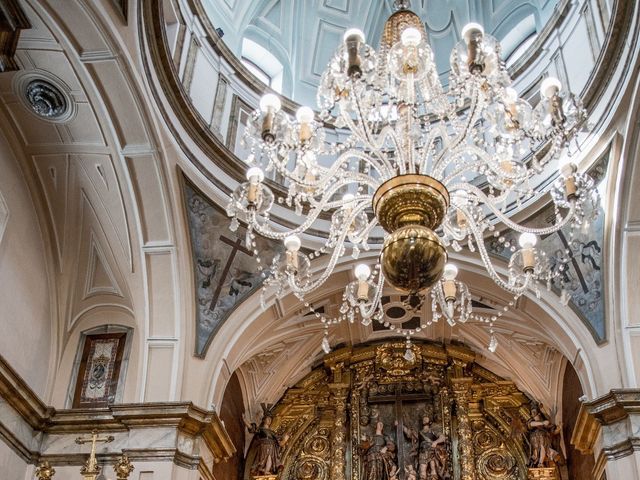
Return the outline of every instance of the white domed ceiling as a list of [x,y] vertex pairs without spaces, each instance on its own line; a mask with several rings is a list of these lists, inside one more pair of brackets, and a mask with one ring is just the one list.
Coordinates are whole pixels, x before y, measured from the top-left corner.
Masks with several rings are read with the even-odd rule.
[[[274,89],[300,103],[314,105],[316,89],[323,71],[347,28],[356,27],[364,31],[369,44],[377,46],[384,23],[394,10],[394,1],[343,0],[202,0],[214,27],[222,29],[224,42],[240,58],[245,56],[245,63],[253,63],[251,70],[267,84],[271,78]],[[436,62],[442,81],[447,83],[449,68],[449,56],[463,26],[470,22],[477,22],[502,42],[504,60],[510,63],[523,53],[550,19],[559,0],[412,0],[409,7],[423,19],[436,57]]]

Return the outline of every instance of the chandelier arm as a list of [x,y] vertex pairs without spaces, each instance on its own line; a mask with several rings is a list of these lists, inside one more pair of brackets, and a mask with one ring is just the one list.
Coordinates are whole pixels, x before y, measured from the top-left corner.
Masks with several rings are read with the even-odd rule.
[[481,200],[496,216],[503,223],[509,228],[520,233],[531,233],[540,236],[551,234],[559,230],[568,224],[572,219],[575,212],[575,202],[571,202],[567,215],[557,223],[549,227],[541,228],[532,228],[524,226],[514,222],[507,216],[493,205],[493,202],[478,188],[469,184],[456,184],[452,188],[463,190],[473,194]]
[[[275,230],[264,228],[269,224],[265,223],[264,225],[258,222],[256,217],[255,210],[252,214],[252,224],[255,225],[255,230],[262,235],[269,238],[281,240],[291,235],[302,233],[308,229],[317,219],[320,214],[323,210],[323,205],[326,210],[327,208],[328,200],[334,195],[337,190],[344,185],[337,181],[331,188],[324,192],[322,201],[318,202],[318,206],[313,206],[305,221],[296,228],[283,232],[276,232]],[[339,202],[343,205],[347,203],[343,200],[334,202],[339,207]],[[358,211],[361,211],[363,208],[358,207]]]
[[[373,138],[364,138],[359,134],[356,133],[358,126],[349,116],[343,115],[345,123],[353,133],[364,145],[368,146],[373,154],[375,154],[375,158],[379,161],[386,171],[383,173],[381,168],[376,168],[380,173],[383,178],[389,178],[394,175],[395,169],[386,156],[380,149],[389,130],[393,131],[393,129],[388,125],[382,129],[380,133],[376,137],[380,139],[377,141]],[[394,141],[397,146],[397,142],[394,138]],[[361,119],[361,123],[363,123],[362,116]],[[370,163],[373,165],[371,158]]]
[[[515,295],[522,295],[528,288],[533,274],[529,272],[525,273],[525,279],[519,288],[504,281],[497,272],[494,267],[485,246],[482,234],[477,232],[477,228],[472,228],[471,231],[476,241],[476,244],[482,260],[488,273],[495,283],[499,285],[503,289]],[[475,223],[473,223],[474,227],[475,227]]]
[[[288,284],[294,293],[303,295],[320,287],[329,277],[333,272],[335,266],[342,255],[345,247],[344,242],[348,232],[348,228],[343,228],[336,240],[335,246],[328,265],[317,280],[304,286],[298,285],[295,281],[295,276],[289,272],[287,274]],[[364,210],[365,206],[364,204],[355,208],[354,208],[344,225],[350,225],[358,214]]]
[[[465,122],[462,130],[456,135],[452,141],[453,146],[451,146],[447,149],[443,149],[442,153],[438,157],[434,162],[433,169],[435,178],[441,178],[446,168],[451,162],[450,156],[448,154],[452,148],[457,149],[460,144],[469,136],[469,132],[482,110],[478,108],[478,94],[477,89],[474,89],[474,94],[471,99],[471,103],[469,107],[469,113]],[[450,123],[454,123],[453,118]],[[458,116],[454,113],[456,117]]]
[[419,168],[419,173],[428,173],[429,171],[427,168],[429,159],[433,159],[433,155],[429,155],[428,151],[433,149],[435,152],[434,145],[438,137],[443,138],[443,151],[446,147],[444,144],[444,139],[447,138],[448,134],[445,129],[444,130],[440,124],[436,130],[430,127],[429,132],[429,139],[426,143],[425,149],[427,153],[423,157],[420,163]]

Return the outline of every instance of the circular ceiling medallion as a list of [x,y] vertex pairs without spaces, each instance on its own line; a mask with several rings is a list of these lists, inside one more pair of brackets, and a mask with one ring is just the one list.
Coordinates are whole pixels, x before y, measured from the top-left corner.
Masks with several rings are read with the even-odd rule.
[[69,106],[63,93],[55,86],[50,82],[40,79],[36,79],[29,82],[25,88],[25,96],[34,113],[46,119],[58,119],[62,117],[67,113]]
[[32,113],[42,120],[57,123],[64,123],[70,121],[75,113],[75,104],[73,101],[68,89],[63,82],[47,72],[41,71],[29,71],[17,76],[14,80],[14,90],[18,95],[27,109]]

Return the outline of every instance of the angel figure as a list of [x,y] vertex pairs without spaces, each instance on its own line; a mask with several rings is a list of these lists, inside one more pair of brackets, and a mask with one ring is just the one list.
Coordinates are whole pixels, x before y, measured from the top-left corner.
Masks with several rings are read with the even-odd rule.
[[552,447],[553,437],[560,433],[560,426],[555,425],[545,418],[537,404],[533,404],[531,408],[531,416],[527,423],[527,427],[529,431],[530,454],[529,463],[529,467],[539,468],[561,464],[562,460],[561,454]]
[[243,415],[243,420],[249,432],[254,434],[252,446],[255,450],[255,455],[251,469],[251,475],[256,476],[277,474],[283,469],[283,465],[281,461],[281,454],[289,437],[287,433],[283,436],[278,436],[275,431],[270,428],[274,417],[269,411],[263,407],[265,413],[259,426],[254,423],[249,423]]

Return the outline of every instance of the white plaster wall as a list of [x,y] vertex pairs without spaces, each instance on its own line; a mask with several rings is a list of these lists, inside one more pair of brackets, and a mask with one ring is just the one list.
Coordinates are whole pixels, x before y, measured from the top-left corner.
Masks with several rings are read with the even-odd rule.
[[22,458],[15,453],[5,442],[0,441],[0,480],[19,480],[27,478],[26,474],[27,470],[27,465]]
[[0,353],[41,398],[45,398],[53,338],[50,293],[47,279],[46,248],[29,191],[17,161],[4,135],[0,134],[0,190],[9,212],[9,219],[3,236],[0,242]]

